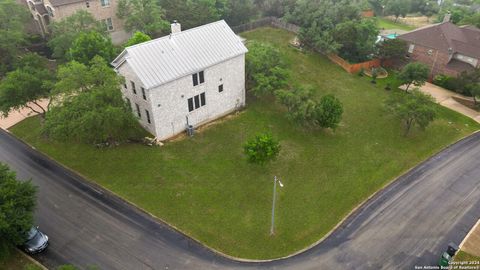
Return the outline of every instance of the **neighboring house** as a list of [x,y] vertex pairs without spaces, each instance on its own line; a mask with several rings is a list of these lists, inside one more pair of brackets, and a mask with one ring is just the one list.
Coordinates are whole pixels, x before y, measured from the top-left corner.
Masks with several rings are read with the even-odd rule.
[[431,78],[439,74],[453,76],[457,76],[464,71],[470,71],[476,68],[480,67],[480,29],[473,26],[457,26],[449,21],[448,16],[444,22],[421,28],[399,36],[397,37],[407,42],[408,46],[408,57],[413,61],[423,62],[431,68]]
[[247,49],[239,38],[223,20],[183,31],[178,23],[172,23],[172,31],[170,35],[126,48],[112,63],[117,73],[125,78],[125,83],[122,87],[122,93],[143,126],[160,140],[164,140],[183,132],[190,125],[197,127],[239,109],[245,105],[245,56]]
[[52,22],[61,20],[73,14],[79,10],[87,10],[98,20],[103,22],[107,30],[111,35],[113,43],[119,44],[127,40],[130,36],[123,28],[123,22],[116,16],[118,0],[36,0],[25,0],[38,27],[40,35],[44,36],[49,32],[48,25]]

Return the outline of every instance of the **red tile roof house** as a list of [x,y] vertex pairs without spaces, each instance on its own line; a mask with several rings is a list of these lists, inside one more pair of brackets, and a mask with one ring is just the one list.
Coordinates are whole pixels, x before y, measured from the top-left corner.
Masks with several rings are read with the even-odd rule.
[[476,68],[480,68],[480,29],[473,26],[457,26],[449,21],[448,16],[444,22],[432,25],[415,30],[397,37],[407,42],[408,46],[408,58],[412,61],[416,61],[424,63],[431,68],[431,79],[440,74],[451,76],[457,76],[464,71],[470,71]]

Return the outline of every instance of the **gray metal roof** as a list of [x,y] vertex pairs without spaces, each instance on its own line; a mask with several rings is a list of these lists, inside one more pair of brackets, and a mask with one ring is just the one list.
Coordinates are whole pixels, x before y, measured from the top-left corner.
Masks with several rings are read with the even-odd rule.
[[201,70],[237,56],[244,54],[248,51],[239,38],[231,29],[224,20],[201,26],[143,43],[126,48],[111,64],[117,69],[126,61],[140,79],[145,88],[150,89]]

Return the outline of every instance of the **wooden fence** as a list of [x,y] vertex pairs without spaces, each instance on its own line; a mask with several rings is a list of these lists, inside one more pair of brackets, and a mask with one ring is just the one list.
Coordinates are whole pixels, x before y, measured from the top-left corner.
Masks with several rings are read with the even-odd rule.
[[345,70],[350,73],[358,73],[360,70],[365,69],[370,69],[373,67],[379,67],[381,64],[379,59],[375,59],[361,63],[351,64],[350,63],[339,56],[334,54],[330,54],[326,56],[333,62],[340,66]]
[[[281,19],[274,17],[266,17],[253,22],[248,23],[241,25],[233,27],[232,28],[233,31],[238,34],[239,33],[256,29],[256,28],[268,26],[279,28],[298,34],[300,30],[300,27],[296,25],[282,21]],[[363,63],[351,64],[347,61],[335,54],[330,54],[326,56],[333,62],[340,66],[345,70],[350,73],[356,73],[362,69],[369,69],[373,67],[379,67],[381,63],[379,59],[374,59]]]
[[280,28],[297,34],[300,30],[300,27],[296,25],[282,21],[281,19],[274,17],[266,17],[253,22],[248,23],[233,27],[232,28],[233,31],[238,34],[239,33],[247,31],[253,30],[260,27],[271,26],[271,27]]

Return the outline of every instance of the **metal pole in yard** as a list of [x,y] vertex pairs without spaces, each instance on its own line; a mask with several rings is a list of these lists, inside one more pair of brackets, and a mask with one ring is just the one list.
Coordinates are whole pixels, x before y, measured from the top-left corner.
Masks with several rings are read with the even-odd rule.
[[274,235],[275,232],[274,231],[275,211],[276,195],[276,188],[277,180],[279,183],[281,188],[282,186],[283,188],[283,184],[278,180],[277,179],[276,175],[274,178],[273,199],[272,206],[271,224],[270,235]]

